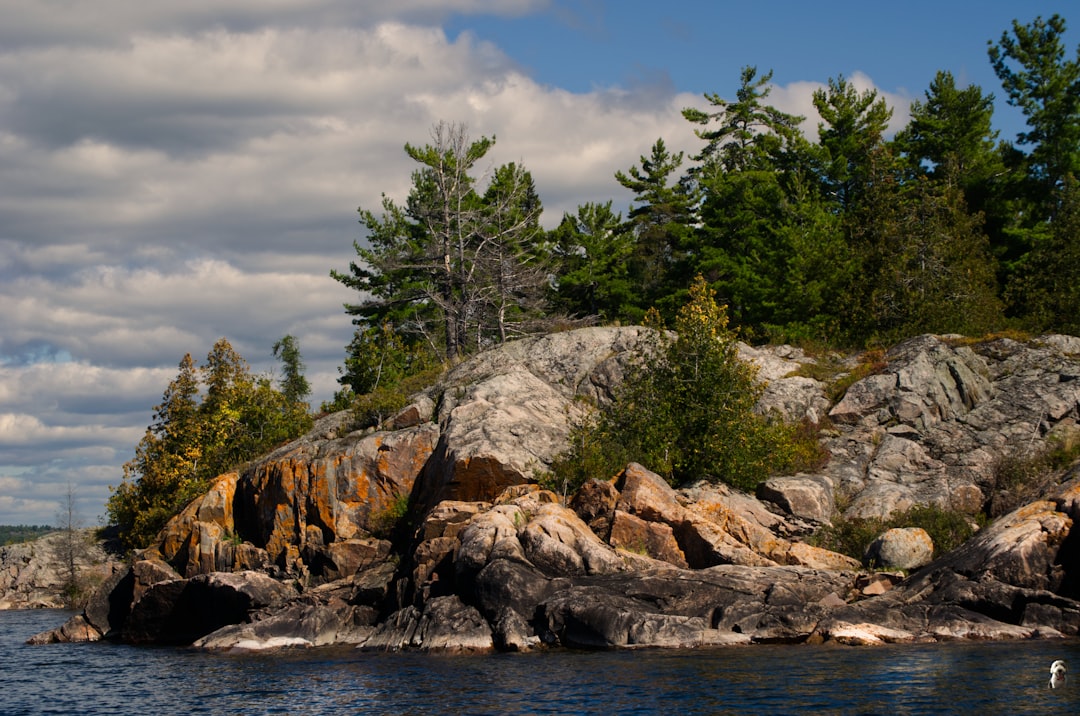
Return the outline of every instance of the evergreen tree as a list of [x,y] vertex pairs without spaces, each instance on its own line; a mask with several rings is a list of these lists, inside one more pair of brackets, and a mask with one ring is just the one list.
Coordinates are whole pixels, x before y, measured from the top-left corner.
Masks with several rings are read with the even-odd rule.
[[640,156],[641,167],[633,166],[626,172],[619,171],[614,175],[620,184],[634,193],[634,203],[629,212],[627,223],[634,242],[634,250],[629,262],[630,279],[640,292],[635,320],[639,320],[647,309],[658,305],[663,310],[675,310],[670,302],[677,286],[686,284],[680,273],[685,271],[685,253],[695,218],[696,192],[688,181],[675,178],[683,160],[683,152],[669,153],[662,138],[654,143],[650,156]]
[[290,403],[303,403],[311,392],[309,383],[303,374],[304,365],[297,341],[292,335],[286,335],[273,345],[273,355],[282,362],[283,373],[280,383],[280,389],[285,399]]
[[432,343],[441,338],[445,358],[454,360],[493,337],[506,337],[508,308],[528,314],[533,310],[525,305],[533,300],[537,265],[545,248],[537,242],[540,203],[528,172],[512,165],[498,170],[490,194],[480,195],[471,172],[494,144],[494,137],[472,141],[463,126],[438,123],[433,130],[434,143],[417,148],[406,143],[405,152],[422,167],[413,173],[413,186],[403,208],[384,196],[381,217],[361,208],[361,222],[368,230],[368,246],[353,243],[361,262],[353,262],[348,273],[331,271],[332,277],[364,295],[363,302],[345,306],[363,328],[390,322],[397,330],[405,331]]
[[[397,385],[405,378],[433,367],[438,363],[435,349],[422,342],[409,342],[407,333],[397,329],[387,321],[377,326],[371,326],[356,330],[353,339],[348,348],[342,375],[337,381],[352,395],[362,395],[384,387]],[[348,407],[349,400],[345,400],[338,408]]]
[[765,103],[770,91],[769,83],[773,75],[772,70],[759,77],[755,66],[743,67],[735,101],[725,100],[715,93],[706,93],[705,97],[717,111],[707,112],[694,108],[683,109],[683,117],[693,123],[705,126],[718,125],[714,128],[698,129],[694,133],[707,143],[694,159],[702,164],[696,171],[707,175],[716,171],[737,172],[753,169],[773,169],[777,164],[777,159],[792,149],[802,137],[799,127],[804,117],[787,114]]
[[202,367],[196,367],[189,353],[181,360],[177,377],[166,387],[161,404],[155,407],[154,419],[135,450],[135,457],[123,466],[124,480],[112,491],[106,507],[111,521],[120,528],[122,538],[128,547],[145,547],[164,524],[190,501],[206,490],[213,478],[310,429],[312,421],[305,404],[288,400],[283,393],[273,388],[269,378],[254,378],[242,358],[225,338],[216,342]]
[[848,218],[850,234],[860,266],[841,305],[849,338],[856,342],[889,343],[920,333],[961,333],[975,336],[999,327],[1003,319],[996,288],[995,267],[979,218],[968,214],[960,187],[947,182],[923,178],[909,184],[902,181],[902,174],[883,148],[883,161],[871,163],[867,183],[858,205]]
[[[1005,89],[1009,104],[1018,107],[1025,114],[1027,130],[1017,134],[1017,144],[1028,153],[1013,152],[1009,166],[1019,169],[1012,177],[1011,191],[1002,207],[1015,219],[1005,226],[1002,259],[1010,314],[1038,326],[1048,324],[1044,309],[1054,301],[1044,291],[1061,274],[1060,265],[1048,264],[1046,248],[1065,249],[1057,223],[1066,209],[1062,203],[1072,192],[1066,185],[1080,173],[1080,45],[1074,59],[1067,59],[1062,39],[1066,28],[1064,19],[1054,14],[1048,21],[1039,16],[1027,26],[1013,20],[1012,33],[1004,32],[997,44],[989,43],[989,54],[994,70]],[[1036,277],[1039,271],[1049,271],[1045,278]]]
[[844,211],[852,206],[865,186],[872,153],[883,144],[885,131],[893,112],[875,90],[860,92],[849,82],[841,76],[829,79],[827,89],[816,90],[813,95],[813,103],[823,121],[819,126],[819,143],[825,154],[825,165],[822,179],[828,196]]
[[1028,130],[1018,133],[1018,144],[1029,148],[1028,164],[1030,177],[1040,187],[1044,197],[1062,186],[1066,176],[1080,176],[1080,45],[1073,60],[1066,59],[1062,38],[1066,29],[1065,19],[1055,14],[1048,21],[1038,17],[1027,26],[1013,20],[1012,35],[1005,31],[996,45],[990,42],[988,51],[993,68],[1006,91],[1009,104],[1020,108],[1026,118]]
[[821,173],[821,151],[804,138],[798,127],[804,118],[787,114],[764,103],[772,73],[759,77],[754,66],[742,70],[741,85],[734,102],[707,94],[717,112],[709,113],[688,109],[682,113],[690,121],[715,128],[696,131],[707,145],[695,158],[704,163],[695,171],[702,195],[699,225],[694,233],[692,270],[704,275],[731,311],[731,320],[750,338],[796,335],[804,338],[826,330],[822,317],[840,280],[835,274],[844,270],[843,243],[838,224],[816,187],[816,179]]
[[500,342],[535,331],[542,323],[545,311],[549,278],[552,272],[549,248],[546,235],[539,223],[542,205],[530,173],[513,163],[497,168],[483,197],[483,206],[489,220],[484,229],[490,238],[478,253],[481,275],[477,284],[483,296],[482,306],[485,318],[480,335],[492,335]]
[[1039,331],[1051,331],[1080,336],[1080,183],[1069,174],[1053,200],[1059,208],[1046,238],[1035,244],[1021,269],[1008,288],[1008,300],[1021,311],[1032,328]]
[[557,266],[557,282],[554,302],[557,308],[579,317],[595,316],[604,322],[621,321],[633,322],[640,319],[636,291],[630,277],[629,263],[634,248],[631,233],[623,229],[622,215],[612,211],[612,200],[602,204],[588,203],[579,207],[576,214],[565,213],[559,225],[550,235]]

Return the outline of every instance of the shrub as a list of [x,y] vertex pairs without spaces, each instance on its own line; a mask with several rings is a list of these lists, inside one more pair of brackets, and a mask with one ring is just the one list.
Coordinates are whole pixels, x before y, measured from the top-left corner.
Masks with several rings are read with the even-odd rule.
[[833,523],[822,528],[809,540],[811,544],[861,560],[867,549],[876,538],[889,529],[918,527],[924,529],[933,541],[935,558],[958,547],[970,538],[974,532],[971,516],[955,511],[944,509],[936,505],[917,505],[905,511],[893,513],[888,519],[870,518],[835,519]]
[[965,542],[974,534],[975,528],[972,524],[973,519],[977,522],[982,522],[982,519],[956,511],[944,509],[936,505],[922,505],[913,507],[890,520],[889,527],[918,527],[924,529],[932,539],[934,546],[934,556],[936,557],[951,551]]
[[794,429],[752,412],[765,387],[756,380],[756,367],[739,359],[735,333],[729,329],[726,308],[719,305],[703,279],[698,276],[690,290],[690,300],[678,313],[674,338],[662,329],[656,313],[651,311],[648,322],[654,329],[641,347],[640,361],[629,370],[611,405],[572,429],[570,452],[553,463],[551,484],[571,491],[591,477],[609,477],[633,460],[664,476],[674,486],[704,478],[751,490],[779,462],[794,461],[798,452],[793,446]]
[[877,518],[837,518],[829,525],[825,525],[807,540],[810,544],[848,556],[861,561],[869,545],[886,529],[884,520]]
[[826,417],[815,424],[806,418],[793,425],[784,423],[775,418],[771,424],[778,434],[776,452],[774,457],[773,472],[787,474],[803,472],[817,472],[824,468],[832,455],[820,440],[821,432],[832,427],[831,423]]
[[406,491],[398,494],[383,508],[372,513],[369,519],[369,530],[374,536],[384,539],[390,539],[396,531],[408,514],[409,509],[410,495]]
[[353,425],[354,429],[377,427],[409,404],[410,398],[418,392],[434,384],[443,372],[443,366],[434,366],[389,384],[379,386],[370,392],[355,397],[352,406]]
[[1017,454],[1005,455],[999,458],[994,465],[992,490],[985,509],[988,516],[997,517],[1008,513],[1026,503],[1043,497],[1058,481],[1060,471],[1072,465],[1080,455],[1080,435],[1076,430],[1064,434],[1051,436],[1041,448]]

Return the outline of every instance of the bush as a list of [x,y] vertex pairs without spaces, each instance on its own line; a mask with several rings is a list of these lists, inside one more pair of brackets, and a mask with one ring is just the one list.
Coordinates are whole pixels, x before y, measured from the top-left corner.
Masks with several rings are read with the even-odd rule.
[[1080,455],[1080,434],[1075,431],[1064,434],[1051,436],[1041,448],[1028,452],[1003,456],[994,464],[992,492],[984,509],[989,517],[997,517],[1008,513],[1024,504],[1043,497],[1058,481],[1060,471],[1072,465]]
[[967,541],[974,532],[971,516],[932,505],[915,506],[904,512],[893,513],[888,519],[868,518],[836,519],[832,524],[821,528],[808,540],[811,544],[861,560],[869,546],[876,538],[889,529],[918,527],[923,529],[929,534],[934,546],[934,557],[947,553]]
[[796,429],[752,412],[765,387],[756,380],[756,367],[739,359],[735,333],[729,329],[726,309],[715,302],[714,294],[699,276],[690,289],[690,301],[678,312],[675,338],[663,330],[654,311],[647,321],[654,329],[641,347],[640,361],[629,370],[611,405],[572,430],[570,451],[552,465],[552,475],[545,483],[571,492],[590,477],[609,477],[633,460],[662,475],[674,486],[702,479],[723,482],[742,489],[753,489],[777,464],[797,462],[809,453],[802,444],[796,449]]
[[[934,557],[939,556],[949,552],[966,542],[974,533],[975,529],[972,525],[973,517],[956,511],[947,510],[935,505],[914,506],[906,512],[890,520],[889,527],[918,527],[924,529],[930,536],[934,545]],[[974,517],[976,522],[982,522],[981,517]]]
[[408,514],[409,509],[410,495],[406,491],[396,495],[393,500],[382,509],[372,513],[369,519],[369,530],[374,536],[384,539],[390,539]]
[[832,524],[823,526],[811,536],[808,542],[812,545],[848,556],[861,561],[866,550],[873,541],[887,529],[885,520],[878,518],[857,518],[847,519],[842,517],[833,520]]
[[386,385],[380,386],[368,393],[356,396],[352,402],[353,429],[360,429],[379,426],[386,420],[408,405],[412,396],[435,383],[443,372],[443,366],[435,366]]

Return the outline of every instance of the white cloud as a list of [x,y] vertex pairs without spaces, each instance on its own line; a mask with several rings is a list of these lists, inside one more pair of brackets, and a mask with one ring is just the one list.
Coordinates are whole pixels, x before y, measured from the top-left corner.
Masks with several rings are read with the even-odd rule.
[[0,43],[8,47],[62,44],[95,46],[123,44],[129,36],[146,32],[189,34],[218,27],[247,32],[274,26],[333,27],[371,25],[391,20],[436,24],[451,14],[479,13],[509,16],[523,15],[546,7],[550,0],[396,0],[392,3],[376,0],[192,0],[180,3],[131,2],[127,0],[100,0],[63,3],[62,7],[38,0],[0,0]]
[[[768,100],[776,107],[787,113],[805,117],[801,126],[806,138],[816,141],[821,118],[813,104],[813,94],[819,90],[827,89],[827,85],[822,82],[801,81],[782,86],[772,86]],[[910,106],[912,98],[900,93],[886,91],[876,86],[871,78],[862,72],[855,72],[846,80],[859,92],[875,91],[893,111],[887,131],[890,136],[907,125],[910,117]]]

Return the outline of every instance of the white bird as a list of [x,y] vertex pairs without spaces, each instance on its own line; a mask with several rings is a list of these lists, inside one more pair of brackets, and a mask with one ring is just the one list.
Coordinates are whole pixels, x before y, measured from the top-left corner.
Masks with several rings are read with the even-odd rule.
[[1057,660],[1052,663],[1050,669],[1051,677],[1049,681],[1049,687],[1052,689],[1064,685],[1066,680],[1066,663],[1062,660]]

